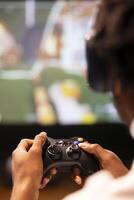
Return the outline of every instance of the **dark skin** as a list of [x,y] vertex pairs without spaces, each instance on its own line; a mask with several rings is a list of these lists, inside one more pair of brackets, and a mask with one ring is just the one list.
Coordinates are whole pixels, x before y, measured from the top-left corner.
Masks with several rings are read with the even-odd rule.
[[134,87],[132,86],[127,85],[126,88],[123,88],[121,83],[122,82],[118,80],[117,82],[116,80],[113,90],[113,99],[117,110],[120,115],[121,118],[124,123],[128,126],[130,126],[131,123],[134,117],[134,105],[133,101],[134,97]]

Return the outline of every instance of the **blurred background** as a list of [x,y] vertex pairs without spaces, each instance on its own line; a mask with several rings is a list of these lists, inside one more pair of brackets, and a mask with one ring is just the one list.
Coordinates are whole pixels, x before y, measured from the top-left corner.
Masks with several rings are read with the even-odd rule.
[[118,120],[118,116],[109,96],[107,95],[96,94],[90,90],[86,78],[85,40],[85,36],[91,33],[97,10],[98,5],[97,1],[42,1],[26,0],[28,1],[12,2],[0,2],[0,87],[0,124],[20,124],[37,123],[45,125],[62,124],[92,124],[98,122],[111,122]]
[[[10,191],[11,180],[10,173],[10,156],[12,151],[21,139],[25,137],[33,138],[36,133],[43,130],[47,131],[50,136],[56,138],[67,138],[79,135],[84,137],[92,142],[97,142],[117,153],[129,167],[132,160],[131,152],[134,150],[134,145],[130,137],[127,135],[128,131],[126,127],[122,125],[112,101],[110,94],[97,94],[90,89],[86,79],[85,37],[87,34],[91,34],[98,8],[98,1],[84,0],[68,1],[61,0],[59,1],[43,1],[27,0],[25,1],[0,1],[0,156],[1,180],[0,195],[4,200],[9,199]],[[79,188],[69,179],[63,179],[61,175],[41,193],[41,199],[58,199]],[[61,184],[64,189],[60,192]],[[122,139],[122,145],[119,143]]]

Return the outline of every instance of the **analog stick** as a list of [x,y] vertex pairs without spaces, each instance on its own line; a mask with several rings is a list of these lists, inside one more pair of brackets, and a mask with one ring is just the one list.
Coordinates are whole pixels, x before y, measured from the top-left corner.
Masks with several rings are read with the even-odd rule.
[[81,154],[80,148],[79,148],[78,144],[72,144],[67,150],[67,152],[68,156],[75,160],[79,159],[79,158]]
[[55,145],[52,145],[48,147],[47,151],[50,157],[54,160],[59,160],[61,158],[62,152],[61,148],[60,147]]

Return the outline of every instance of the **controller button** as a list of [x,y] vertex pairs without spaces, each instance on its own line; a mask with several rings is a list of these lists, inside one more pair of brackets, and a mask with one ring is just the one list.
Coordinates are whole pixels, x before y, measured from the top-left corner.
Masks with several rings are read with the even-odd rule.
[[78,141],[74,141],[73,144],[75,145],[77,145],[81,142]]
[[50,157],[54,160],[59,160],[61,158],[62,152],[61,148],[55,145],[51,146],[49,146],[47,151]]
[[84,142],[84,139],[81,137],[79,137],[78,140],[80,142]]

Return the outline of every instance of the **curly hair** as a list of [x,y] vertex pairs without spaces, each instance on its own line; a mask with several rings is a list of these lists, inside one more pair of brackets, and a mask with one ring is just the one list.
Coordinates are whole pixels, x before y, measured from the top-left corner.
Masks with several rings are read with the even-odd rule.
[[134,86],[134,0],[102,0],[99,6],[99,9],[95,25],[95,30],[96,34],[95,35],[90,42],[91,44],[95,49],[98,55],[102,57],[108,63],[107,67],[110,67],[114,69],[117,73],[120,79],[124,85],[130,85]]

